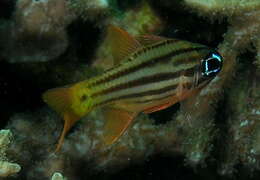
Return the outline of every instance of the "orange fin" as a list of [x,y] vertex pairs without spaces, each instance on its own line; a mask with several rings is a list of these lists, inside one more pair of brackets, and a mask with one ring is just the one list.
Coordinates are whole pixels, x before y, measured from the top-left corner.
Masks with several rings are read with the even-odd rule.
[[46,103],[52,108],[60,114],[62,114],[67,111],[70,107],[72,103],[72,95],[71,88],[63,87],[65,88],[57,88],[51,89],[45,92],[42,97],[45,103]]
[[136,113],[134,113],[121,109],[107,107],[105,108],[104,109],[104,116],[106,123],[105,121],[104,132],[104,144],[107,145],[111,145],[117,141],[124,133],[131,123],[136,116]]
[[138,41],[127,32],[118,27],[111,25],[108,28],[108,33],[107,35],[108,41],[110,44],[111,51],[114,59],[114,64],[118,64],[122,60],[132,53],[136,51],[138,49],[144,47]]
[[149,45],[162,41],[169,39],[164,37],[153,35],[140,35],[142,36],[138,36],[137,39],[141,44],[145,46]]
[[72,92],[70,87],[66,88],[67,87],[63,88],[57,88],[46,91],[43,95],[43,99],[46,103],[60,114],[63,118],[65,122],[64,123],[64,127],[56,148],[56,150],[57,152],[60,148],[64,140],[64,138],[66,134],[75,123],[76,121],[80,119],[80,117],[75,114],[71,109],[71,106],[73,102]]
[[147,114],[151,113],[165,109],[174,104],[177,102],[177,98],[176,101],[171,101],[171,102],[156,106],[149,108],[143,111],[143,112]]
[[64,139],[67,133],[75,123],[77,121],[81,118],[80,117],[71,112],[65,112],[64,115],[63,120],[64,118],[64,125],[63,130],[60,137],[59,136],[59,140],[55,150],[55,152],[58,152],[60,149],[64,141]]

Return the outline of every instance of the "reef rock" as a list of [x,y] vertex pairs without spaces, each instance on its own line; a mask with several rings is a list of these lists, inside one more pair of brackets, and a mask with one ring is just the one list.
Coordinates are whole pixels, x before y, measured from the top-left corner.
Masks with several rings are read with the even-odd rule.
[[21,169],[20,165],[15,163],[8,162],[6,156],[5,151],[6,151],[8,147],[11,142],[12,134],[10,130],[1,130],[0,133],[0,177],[5,177],[18,173]]
[[19,62],[37,62],[48,61],[56,58],[63,53],[66,49],[68,45],[68,41],[67,36],[65,29],[68,24],[73,20],[73,15],[67,7],[67,2],[64,0],[18,0],[16,4],[15,10],[12,21],[8,24],[2,32],[5,35],[3,40],[5,45],[4,50],[4,54],[10,62],[14,63]]

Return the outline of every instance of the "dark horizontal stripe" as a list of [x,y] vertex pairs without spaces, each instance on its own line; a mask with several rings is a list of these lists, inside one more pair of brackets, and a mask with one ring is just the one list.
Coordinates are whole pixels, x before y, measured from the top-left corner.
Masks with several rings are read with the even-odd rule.
[[[159,82],[172,79],[179,77],[183,70],[179,70],[181,71],[173,72],[163,73],[159,73],[154,75],[140,78],[126,83],[120,84],[117,86],[111,87],[106,89],[102,91],[97,92],[93,94],[92,93],[92,97],[96,97],[96,96],[112,92],[128,88],[131,88],[136,87],[142,85],[147,85],[147,84]],[[194,67],[187,69],[184,70],[185,74],[183,74],[187,77],[190,77],[194,75],[192,74],[186,74],[186,72],[194,72]]]
[[[172,94],[170,94],[162,97],[150,99],[149,100],[137,101],[133,102],[139,104],[146,103],[154,101],[158,101],[163,99],[168,98],[174,95]],[[192,85],[192,83],[185,83],[184,86],[185,88],[190,89]]]
[[206,51],[205,52],[205,54],[200,51],[204,50],[207,50],[209,48],[204,48],[196,50],[198,51],[197,54],[198,52],[197,56],[195,56],[196,58],[192,58],[192,59],[188,57],[183,57],[183,58],[173,62],[172,65],[174,66],[178,66],[185,63],[195,63],[193,62],[197,63],[198,60],[198,63],[200,59],[197,58],[202,58],[204,57],[202,56],[206,56]]
[[196,66],[193,67],[188,69],[185,69],[184,74],[185,76],[190,77],[194,75],[198,68],[197,64]]
[[177,88],[178,84],[174,84],[176,85],[172,85],[159,89],[153,90],[137,93],[130,94],[126,95],[123,95],[118,97],[112,98],[95,105],[96,106],[105,104],[110,103],[110,102],[124,99],[133,98],[141,97],[150,95],[154,95],[161,94],[174,89]]
[[[128,61],[131,61],[135,59],[143,53],[147,52],[147,51],[152,49],[159,48],[161,46],[167,45],[167,44],[179,42],[181,40],[173,39],[167,39],[169,40],[165,40],[159,43],[157,43],[152,46],[148,46],[139,50],[130,57],[129,56]],[[89,85],[93,86],[91,85],[97,85],[106,81],[106,79],[103,79],[93,82],[94,83]],[[122,64],[118,64],[114,66],[104,72],[105,73],[106,73],[115,69]],[[101,81],[103,82],[100,82]]]
[[157,48],[159,48],[168,44],[172,43],[172,44],[180,41],[181,40],[173,39],[169,39],[167,40],[162,41],[159,43],[157,43],[151,46],[148,46],[140,50],[135,53],[134,52],[133,59],[134,59],[141,55],[143,53],[145,53],[150,50]]
[[135,101],[133,102],[139,104],[148,103],[154,101],[158,101],[162,100],[166,98],[172,97],[173,95],[174,94],[170,94],[162,97],[156,98],[155,98],[147,100],[139,101]]
[[[89,85],[90,87],[93,86],[101,84],[115,79],[118,77],[126,75],[130,73],[135,72],[147,66],[151,66],[159,62],[166,60],[170,60],[171,57],[192,51],[200,50],[205,49],[209,49],[206,47],[195,47],[197,48],[193,48],[181,49],[176,51],[170,52],[171,53],[165,55],[161,57],[156,57],[152,59],[146,61],[141,64],[140,64],[136,66],[131,66],[127,69],[123,69],[123,70],[113,74],[103,79],[98,80]],[[165,61],[167,62],[169,61]]]
[[[109,99],[105,101],[99,103],[95,105],[95,107],[101,105],[102,105],[115,101],[131,98],[136,98],[145,96],[154,95],[158,95],[163,93],[167,93],[169,91],[177,88],[179,84],[174,84],[176,85],[172,85],[159,89],[147,91],[146,92],[136,93],[125,95],[124,95],[117,97]],[[184,84],[184,87],[188,89],[190,89],[192,87],[192,83],[188,82]]]
[[111,87],[99,92],[92,94],[92,97],[96,97],[96,96],[112,92],[124,89],[131,88],[143,85],[147,85],[147,84],[159,82],[167,80],[176,78],[177,76],[178,78],[181,71],[179,71],[175,72],[162,73],[151,75],[153,76],[142,77],[138,79],[130,81],[126,83],[120,84],[117,86]]

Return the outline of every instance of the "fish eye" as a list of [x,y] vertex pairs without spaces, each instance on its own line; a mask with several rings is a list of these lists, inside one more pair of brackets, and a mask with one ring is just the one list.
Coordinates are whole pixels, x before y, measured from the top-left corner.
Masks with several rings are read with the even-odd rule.
[[219,53],[215,51],[214,52],[210,52],[201,62],[201,68],[202,76],[207,77],[213,77],[217,75],[220,71],[222,67],[223,59]]

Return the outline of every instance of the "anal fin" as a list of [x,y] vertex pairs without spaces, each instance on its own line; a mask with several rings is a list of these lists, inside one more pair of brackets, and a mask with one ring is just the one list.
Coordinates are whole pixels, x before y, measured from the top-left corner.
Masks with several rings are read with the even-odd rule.
[[137,113],[130,112],[126,110],[117,108],[110,107],[106,107],[105,109],[104,107],[104,116],[106,123],[105,121],[104,130],[104,135],[103,137],[104,143],[106,146],[111,145],[117,141],[124,133],[127,129],[135,117],[136,117]]

